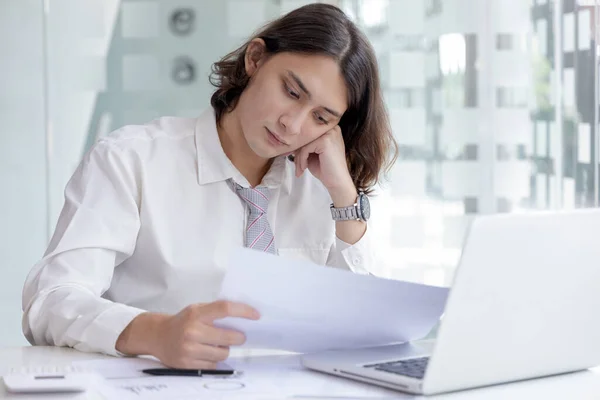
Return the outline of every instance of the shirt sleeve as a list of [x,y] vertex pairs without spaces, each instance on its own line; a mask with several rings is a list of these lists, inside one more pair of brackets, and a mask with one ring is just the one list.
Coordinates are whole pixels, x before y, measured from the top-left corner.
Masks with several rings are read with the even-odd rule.
[[134,152],[119,148],[108,139],[102,139],[87,153],[67,185],[65,192],[65,202],[54,233],[44,256],[31,270],[24,285],[22,297],[23,317],[22,324],[23,331],[30,344],[68,346],[82,351],[99,352],[111,355],[120,355],[115,348],[116,340],[125,327],[144,310],[112,302],[101,297],[110,286],[115,266],[133,254],[140,225],[139,210],[139,181],[136,177],[137,158]]
[[327,265],[338,268],[347,269],[355,273],[364,274],[370,274],[375,264],[375,258],[370,237],[371,237],[370,230],[367,223],[367,229],[361,238],[355,243],[351,245],[343,241],[336,236],[331,248],[327,261]]

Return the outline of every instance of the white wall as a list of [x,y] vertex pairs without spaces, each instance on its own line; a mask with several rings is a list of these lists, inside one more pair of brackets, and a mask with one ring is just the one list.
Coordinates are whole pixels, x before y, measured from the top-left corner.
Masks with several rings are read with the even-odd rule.
[[41,0],[0,0],[0,272],[0,319],[2,326],[0,330],[0,346],[27,344],[21,332],[21,290],[25,276],[37,259],[41,257],[46,241],[46,201],[43,69],[43,9]]

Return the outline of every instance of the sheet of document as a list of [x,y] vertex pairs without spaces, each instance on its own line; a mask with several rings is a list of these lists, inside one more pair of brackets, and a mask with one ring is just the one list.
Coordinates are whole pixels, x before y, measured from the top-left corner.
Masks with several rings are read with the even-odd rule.
[[428,334],[443,313],[448,293],[446,288],[385,279],[316,265],[309,262],[293,260],[247,249],[240,249],[231,255],[219,298],[248,304],[260,311],[261,319],[254,321],[237,318],[227,318],[215,321],[215,325],[244,332],[247,339],[244,347],[277,349],[298,352],[314,352],[333,349],[354,348],[405,342],[421,338]]
[[[140,357],[110,358],[106,358],[90,360],[77,361],[72,363],[73,366],[77,366],[92,370],[100,374],[103,378],[108,379],[150,378],[151,376],[142,372],[144,369],[157,368],[165,368],[164,364],[154,357],[150,356],[138,356]],[[224,362],[220,362],[216,364],[218,369],[232,369],[230,365]]]
[[155,366],[156,361],[152,362],[143,359],[133,358],[102,359],[76,362],[74,364],[95,370],[107,378],[95,389],[107,400],[132,400],[136,399],[159,400],[185,399],[193,400],[207,399],[214,400],[228,399],[261,400],[313,398],[378,399],[405,398],[402,394],[383,388],[308,370],[302,367],[298,355],[290,356],[274,356],[231,358],[226,363],[242,372],[242,376],[221,378],[201,377],[162,377],[140,374],[139,369]]
[[146,356],[140,357],[114,358],[106,358],[91,360],[75,361],[71,365],[93,370],[106,379],[116,379],[141,378],[150,376],[143,373],[142,369],[159,368],[165,367],[157,358]]

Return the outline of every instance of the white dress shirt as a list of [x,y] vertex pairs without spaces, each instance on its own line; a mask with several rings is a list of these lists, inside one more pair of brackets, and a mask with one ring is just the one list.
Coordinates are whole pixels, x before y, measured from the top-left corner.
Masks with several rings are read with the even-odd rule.
[[[209,109],[196,119],[164,117],[142,126],[126,126],[98,141],[83,159],[65,189],[65,203],[44,258],[29,273],[23,291],[23,332],[31,344],[69,346],[80,350],[119,355],[115,348],[117,338],[134,317],[145,311],[175,314],[190,304],[216,301],[226,267],[226,255],[234,248],[243,246],[247,214],[246,206],[226,182],[230,177],[246,188],[250,184],[227,158],[220,144],[213,110]],[[299,179],[294,176],[294,164],[282,156],[275,159],[262,184],[268,186],[271,194],[267,217],[274,233],[276,246],[280,256],[296,258],[366,274],[373,262],[368,232],[353,246],[335,237],[335,224],[330,213],[330,196],[322,184],[307,171]]]

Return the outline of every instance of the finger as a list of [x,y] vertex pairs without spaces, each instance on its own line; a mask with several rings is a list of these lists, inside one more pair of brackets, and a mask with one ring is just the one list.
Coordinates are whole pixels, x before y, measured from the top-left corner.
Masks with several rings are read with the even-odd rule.
[[312,166],[314,167],[319,165],[319,155],[315,153],[311,153],[308,158],[306,167],[310,169],[311,165]]
[[202,343],[217,346],[226,346],[226,347],[242,345],[246,340],[245,335],[241,332],[229,329],[225,329],[217,327],[207,325],[204,329],[202,337]]
[[193,354],[195,359],[202,361],[214,362],[214,363],[226,360],[229,356],[229,347],[221,347],[213,346],[205,344],[199,344],[194,350]]
[[309,143],[308,145],[304,146],[301,150],[298,158],[299,158],[299,176],[303,173],[306,168],[307,164],[307,160],[312,151],[313,151],[314,145],[313,143]]
[[307,163],[308,157],[309,159],[310,154],[308,151],[304,151],[300,159],[300,169],[302,174],[305,171]]
[[340,126],[338,125],[336,125],[331,131],[343,139],[343,137]]
[[299,157],[300,151],[296,151],[296,152],[294,156],[295,172],[295,176],[298,177],[299,175],[299,163],[300,155]]
[[226,317],[235,317],[256,320],[260,318],[258,311],[248,305],[241,303],[221,300],[211,303],[201,308],[199,312],[201,321],[209,322]]

